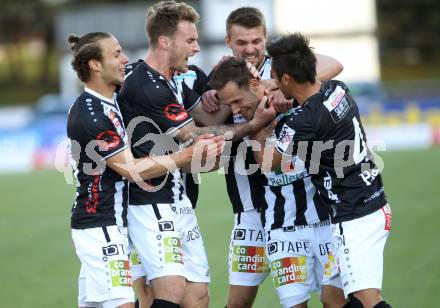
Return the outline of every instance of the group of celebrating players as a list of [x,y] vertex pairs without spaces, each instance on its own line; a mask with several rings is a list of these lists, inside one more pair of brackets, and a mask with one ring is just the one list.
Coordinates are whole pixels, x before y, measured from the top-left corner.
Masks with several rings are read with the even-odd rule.
[[357,106],[345,84],[332,79],[342,71],[342,65],[334,58],[313,53],[307,38],[299,33],[286,35],[269,45],[264,17],[256,7],[242,7],[231,12],[226,21],[226,43],[234,56],[222,58],[209,75],[187,61],[200,50],[196,25],[200,16],[192,7],[182,2],[162,1],[150,7],[147,12],[146,25],[149,48],[146,58],[130,64],[116,38],[109,33],[93,32],[82,36],[70,35],[68,39],[73,53],[72,67],[86,87],[70,109],[67,126],[72,166],[77,182],[76,198],[72,210],[71,229],[76,252],[81,262],[78,307],[168,307],[203,308],[209,305],[208,284],[210,280],[209,268],[202,237],[195,213],[198,194],[198,173],[224,168],[227,191],[234,215],[234,223],[229,246],[229,295],[225,305],[229,308],[251,307],[261,284],[270,273],[282,307],[306,307],[311,293],[317,291],[324,307],[391,307],[381,297],[384,246],[391,227],[391,211],[386,199],[380,173],[367,146]]

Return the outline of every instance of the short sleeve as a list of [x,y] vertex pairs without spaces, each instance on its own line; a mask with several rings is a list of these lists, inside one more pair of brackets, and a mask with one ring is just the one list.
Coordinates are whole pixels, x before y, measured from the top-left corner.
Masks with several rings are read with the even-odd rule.
[[276,138],[276,148],[280,153],[291,156],[297,156],[298,147],[300,142],[307,142],[315,139],[315,130],[313,117],[310,111],[299,108],[289,115],[281,119],[275,130]]
[[116,154],[126,148],[127,146],[121,134],[125,134],[123,128],[121,119],[114,113],[109,115],[114,117],[111,119],[101,112],[96,112],[94,116],[85,116],[80,119],[74,129],[73,128],[71,139],[75,140],[80,143],[81,147],[86,150],[89,143],[93,141],[97,143],[94,149],[102,158],[104,160]]
[[150,87],[143,87],[143,91],[141,93],[132,99],[136,100],[132,103],[140,108],[141,113],[149,118],[159,127],[161,131],[171,134],[176,130],[187,124],[193,120],[185,108],[185,107],[180,104],[168,89],[164,89],[165,86],[162,84],[157,86],[156,91],[147,92],[153,88]]

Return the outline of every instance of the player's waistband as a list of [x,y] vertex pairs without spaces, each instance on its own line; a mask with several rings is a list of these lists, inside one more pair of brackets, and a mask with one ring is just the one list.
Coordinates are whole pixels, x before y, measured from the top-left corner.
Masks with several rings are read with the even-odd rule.
[[317,228],[326,226],[330,225],[330,220],[326,220],[324,221],[323,221],[307,225],[296,225],[283,227],[283,231],[286,232],[293,232],[297,230],[300,230],[308,228]]

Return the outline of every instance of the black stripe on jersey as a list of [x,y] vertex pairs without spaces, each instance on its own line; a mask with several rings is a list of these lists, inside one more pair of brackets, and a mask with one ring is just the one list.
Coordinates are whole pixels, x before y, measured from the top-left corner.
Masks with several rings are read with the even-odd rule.
[[296,206],[296,216],[294,224],[297,225],[308,225],[307,221],[305,217],[305,212],[307,209],[307,196],[306,194],[304,180],[299,180],[292,183],[294,194]]
[[[261,174],[261,171],[258,167],[258,170],[252,174],[248,175],[248,179],[249,183],[252,202],[255,208],[267,208],[267,203],[265,197],[265,191],[263,185],[267,185],[266,177]],[[249,147],[246,153],[245,165],[247,170],[249,170],[251,163],[256,164],[253,152]],[[260,186],[255,184],[260,183]]]
[[[238,186],[236,181],[234,168],[235,164],[235,162],[234,161],[230,161],[228,165],[228,168],[226,176],[225,175],[228,195],[233,206],[234,213],[238,213],[243,212],[244,208],[240,198],[240,193],[238,189]],[[231,158],[231,159],[235,160],[235,157]]]
[[282,227],[283,225],[285,214],[284,208],[285,204],[285,198],[282,194],[281,191],[283,186],[270,186],[270,190],[272,191],[275,196],[274,213],[274,221],[271,226],[271,230],[276,229]]

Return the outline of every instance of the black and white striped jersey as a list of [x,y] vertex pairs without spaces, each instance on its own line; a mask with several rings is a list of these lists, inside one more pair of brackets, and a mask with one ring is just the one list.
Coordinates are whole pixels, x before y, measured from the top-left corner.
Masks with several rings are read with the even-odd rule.
[[113,225],[127,226],[127,189],[126,180],[104,164],[106,159],[124,150],[129,145],[119,107],[116,99],[109,99],[90,89],[86,89],[76,100],[69,111],[67,126],[67,133],[70,143],[69,149],[70,159],[77,185],[75,202],[72,208],[71,225],[72,229],[82,229]]
[[[303,161],[298,158],[287,158],[278,169],[269,173],[265,173],[267,180],[267,184],[265,187],[265,197],[267,205],[263,212],[263,225],[266,230],[271,230],[283,227],[288,227],[296,225],[308,225],[329,219],[328,208],[324,205],[319,197],[317,190],[313,184],[311,178],[308,174]],[[278,116],[278,121],[283,121],[283,118],[287,117],[294,112],[295,108],[290,109],[292,110]],[[274,131],[270,141],[275,142],[280,129],[278,126]]]
[[[142,59],[135,63],[127,66],[125,81],[118,94],[118,98],[129,138],[133,155],[137,158],[154,155],[165,155],[179,150],[179,142],[173,138],[173,133],[179,128],[194,120],[188,112],[200,102],[200,96],[183,82],[174,79],[168,80],[155,70],[146,64]],[[183,199],[184,189],[181,171],[178,169],[165,175],[139,183],[129,183],[129,205],[139,205],[163,203],[173,203]]]
[[[267,207],[266,201],[264,197],[264,187],[267,182],[266,177],[258,170],[251,167],[257,165],[253,154],[252,148],[248,142],[248,138],[246,137],[232,144],[231,155],[231,159],[225,170],[226,185],[228,194],[234,213],[238,213],[255,209],[261,209]],[[271,61],[270,57],[265,56],[263,63],[259,68],[259,74],[264,79],[270,79]],[[240,114],[230,116],[226,123],[229,124],[235,124],[242,123],[246,121]]]
[[384,206],[387,202],[379,169],[374,162],[366,144],[366,137],[360,118],[358,108],[346,85],[340,81],[333,80],[322,83],[319,92],[308,98],[304,105],[278,123],[276,147],[278,151],[289,156],[296,156],[305,161],[305,165],[322,200],[330,208],[333,223],[355,219],[369,214]]

